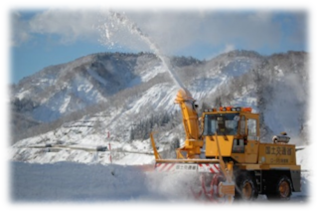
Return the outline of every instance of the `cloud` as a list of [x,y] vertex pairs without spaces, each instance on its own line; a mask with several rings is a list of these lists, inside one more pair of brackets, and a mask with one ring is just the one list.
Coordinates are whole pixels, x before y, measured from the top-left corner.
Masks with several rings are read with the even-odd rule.
[[232,44],[226,44],[225,48],[222,53],[225,53],[235,50],[235,46]]
[[[285,39],[284,28],[285,22],[279,19],[280,12],[270,11],[210,11],[206,10],[194,11],[163,10],[159,11],[151,10],[145,11],[127,11],[123,14],[128,17],[145,34],[155,43],[159,46],[162,52],[166,54],[172,54],[181,50],[186,49],[199,43],[208,47],[223,46],[229,44],[235,45],[236,48],[256,50],[263,47],[274,49],[281,45],[281,42],[303,42],[303,31],[300,25],[305,22],[306,16],[298,15],[296,19],[290,19],[291,23],[287,26],[292,28],[294,23],[296,23],[294,31],[288,35],[290,39]],[[71,43],[80,40],[89,40],[95,42],[100,41],[104,44],[110,47],[115,45],[138,51],[146,51],[151,49],[135,34],[131,33],[122,23],[120,24],[110,16],[108,11],[88,10],[63,10],[55,9],[53,10],[47,10],[39,13],[27,22],[17,21],[22,28],[14,27],[14,39],[19,40],[19,43],[27,41],[31,38],[32,34],[57,35],[61,43]],[[293,17],[294,12],[284,12]],[[232,48],[232,45],[226,48]],[[19,20],[18,16],[15,20]]]
[[97,30],[95,28],[98,23],[100,17],[96,11],[78,10],[59,10],[56,9],[52,10],[48,10],[36,15],[30,22],[30,32],[34,33],[47,34],[54,34],[60,36],[60,42],[65,43],[74,42],[79,39],[95,39],[98,34]]
[[316,10],[312,4],[308,3],[300,3],[298,4],[290,4],[285,6],[284,9],[291,14],[294,18],[294,33],[290,35],[289,40],[290,38],[291,42],[295,42],[298,44],[302,44],[304,40],[311,41],[313,44],[313,50],[316,39]]
[[[166,12],[157,11],[133,12],[130,11],[126,13],[118,12],[128,18],[128,23],[119,19],[117,21],[116,18],[110,19],[108,24],[105,24],[105,35],[104,37],[111,41],[128,47],[135,50],[152,50],[146,44],[142,38],[142,37],[146,37],[154,44],[159,47],[162,52],[166,54],[173,53],[179,50],[199,41],[198,32],[201,28],[192,28],[196,26],[200,27],[197,17],[193,17],[194,13],[182,12],[174,12],[176,11]],[[134,30],[129,27],[133,22],[135,24],[144,36],[137,36],[141,33],[134,33]],[[112,32],[110,37],[106,36],[110,30]]]
[[219,55],[224,53],[228,53],[229,52],[237,49],[234,44],[226,44],[221,46],[224,47],[219,51],[217,51],[213,52],[205,57],[205,59],[209,60]]
[[[208,47],[218,47],[223,46],[229,43],[234,44],[236,48],[243,49],[257,50],[261,48],[271,49],[273,51],[280,51],[282,46],[292,49],[297,44],[302,44],[306,42],[306,16],[304,11],[270,11],[266,10],[254,11],[244,11],[202,11],[198,12],[192,11],[161,11],[149,14],[131,14],[132,19],[135,19],[138,26],[150,34],[159,45],[168,53],[200,43]],[[285,17],[289,17],[289,25],[286,24]]]
[[294,3],[286,3],[264,4],[259,7],[260,10],[270,10],[272,17],[271,23],[278,25],[282,32],[280,37],[278,38],[280,41],[278,47],[282,45],[287,45],[289,49],[287,50],[304,50],[304,46],[308,51],[308,47],[315,48],[316,34],[316,10],[312,4],[308,3],[292,2]]
[[238,45],[242,48],[247,49],[256,49],[265,46],[272,48],[276,47],[281,42],[282,38],[281,26],[273,21],[274,14],[269,12],[263,11],[258,12],[230,11],[219,12],[209,11],[191,12],[193,11],[158,11],[160,12],[138,13],[126,13],[130,18],[135,21],[140,28],[152,37],[155,42],[167,53],[172,53],[180,49],[195,45],[201,42],[207,46],[222,46],[231,43]]
[[272,19],[273,15],[272,10],[271,10],[268,8],[261,8],[263,9],[258,9],[255,13],[249,16],[249,20],[250,18],[252,21],[261,22],[265,22],[263,23],[270,22]]
[[30,33],[29,32],[29,26],[27,22],[22,20],[21,19],[21,14],[18,12],[13,12],[11,16],[11,45],[14,46],[18,46],[22,43],[27,42],[31,37]]

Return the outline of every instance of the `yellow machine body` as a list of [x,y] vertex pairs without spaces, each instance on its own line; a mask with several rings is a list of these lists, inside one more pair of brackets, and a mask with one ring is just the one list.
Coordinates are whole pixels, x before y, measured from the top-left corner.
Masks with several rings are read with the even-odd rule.
[[[300,191],[300,166],[296,164],[296,154],[295,145],[288,145],[287,139],[278,137],[275,141],[265,142],[260,141],[259,113],[252,113],[252,108],[244,107],[228,107],[212,108],[202,113],[201,117],[198,117],[196,102],[187,90],[180,89],[175,100],[180,106],[185,134],[185,139],[184,146],[176,149],[176,159],[163,159],[156,150],[154,138],[151,133],[151,140],[157,165],[165,168],[170,164],[177,164],[187,170],[194,170],[212,172],[215,168],[223,174],[225,181],[218,184],[221,193],[225,194],[230,201],[236,194],[238,189],[241,196],[246,196],[247,199],[253,199],[259,194],[265,194],[270,198],[272,197],[287,198],[291,195],[291,191]],[[211,168],[203,169],[204,166],[210,166]]]
[[[185,136],[186,138],[184,147],[181,148],[177,150],[177,157],[180,158],[197,158],[199,154],[200,156],[201,150],[203,146],[203,140],[200,139],[199,122],[198,117],[195,106],[196,108],[195,100],[194,100],[189,92],[183,89],[179,90],[179,91],[175,100],[175,103],[180,105],[181,111],[182,112],[183,124],[185,132]],[[185,156],[181,153],[186,152],[186,156]]]
[[203,134],[203,140],[205,140],[205,156],[208,158],[216,158],[219,154],[215,137],[213,132],[209,131],[207,127],[208,121],[213,120],[208,117],[214,117],[215,127],[217,121],[216,119],[220,117],[229,118],[234,117],[233,120],[226,120],[229,122],[235,122],[234,124],[236,128],[229,134],[225,132],[221,136],[222,132],[218,132],[218,139],[222,156],[230,158],[237,163],[244,164],[258,164],[260,168],[268,169],[270,167],[282,165],[291,167],[292,169],[299,170],[300,168],[296,163],[295,145],[291,145],[284,143],[260,143],[259,120],[259,114],[250,112],[252,111],[247,108],[235,108],[229,107],[227,108],[223,108],[209,112],[204,112],[201,119],[202,121],[201,125],[205,127],[205,130]]

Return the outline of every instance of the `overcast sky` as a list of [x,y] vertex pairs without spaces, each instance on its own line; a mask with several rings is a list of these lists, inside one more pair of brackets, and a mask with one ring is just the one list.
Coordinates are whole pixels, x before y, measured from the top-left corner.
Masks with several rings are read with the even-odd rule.
[[[298,51],[308,51],[308,12],[303,9],[294,10],[261,9],[246,10],[240,9],[225,9],[221,10],[213,9],[150,9],[132,10],[127,8],[111,11],[121,14],[142,31],[160,50],[162,54],[169,55],[190,56],[200,59],[209,59],[221,53],[236,49],[253,50],[265,55],[293,50]],[[36,72],[47,66],[68,62],[82,56],[99,52],[137,52],[144,51],[153,52],[149,45],[136,34],[130,30],[122,23],[112,16],[110,10],[104,9],[52,9],[48,8],[39,10],[12,8],[10,14],[11,82],[17,83],[20,79]]]

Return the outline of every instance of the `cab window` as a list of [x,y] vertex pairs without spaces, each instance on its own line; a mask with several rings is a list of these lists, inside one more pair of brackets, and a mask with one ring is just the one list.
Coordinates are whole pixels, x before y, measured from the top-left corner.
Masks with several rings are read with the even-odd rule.
[[255,119],[248,119],[247,126],[248,124],[248,140],[257,140],[257,120]]
[[205,121],[204,119],[205,124],[204,129],[204,135],[214,135],[216,131],[218,135],[236,135],[237,133],[239,119],[240,119],[238,114],[234,113],[232,114],[211,114],[205,115]]
[[245,128],[246,130],[245,122],[246,124],[245,116],[241,116],[240,123],[240,133],[241,135],[245,135]]

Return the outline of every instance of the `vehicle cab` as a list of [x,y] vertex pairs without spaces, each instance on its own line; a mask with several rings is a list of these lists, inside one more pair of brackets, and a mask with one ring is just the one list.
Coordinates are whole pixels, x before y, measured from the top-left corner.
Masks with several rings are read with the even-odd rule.
[[216,140],[216,138],[218,139],[221,153],[224,158],[231,158],[238,162],[255,163],[257,162],[258,146],[260,142],[259,121],[259,114],[253,113],[250,107],[219,107],[204,111],[201,118],[203,129],[203,135],[205,142],[205,154],[206,158],[215,158],[219,156]]

